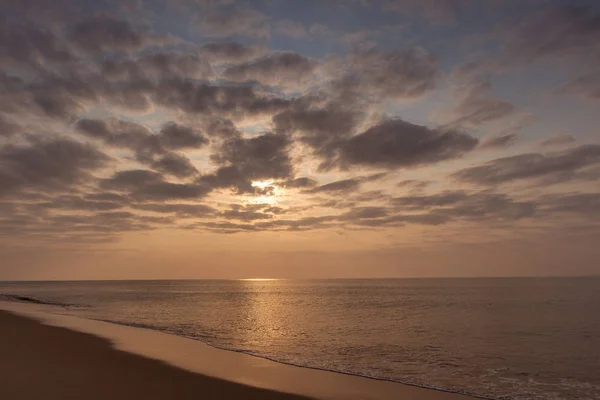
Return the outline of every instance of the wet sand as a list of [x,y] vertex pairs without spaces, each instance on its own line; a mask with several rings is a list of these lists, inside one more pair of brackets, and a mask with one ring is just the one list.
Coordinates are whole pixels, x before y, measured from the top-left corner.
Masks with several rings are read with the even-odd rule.
[[114,349],[108,340],[91,335],[62,328],[43,325],[31,319],[0,311],[0,399],[11,399],[129,399],[157,400],[162,399],[253,399],[300,400],[304,397],[257,388],[201,375],[171,366],[163,362],[146,358]]
[[337,400],[345,399],[368,400],[387,399],[410,400],[467,400],[471,397],[412,386],[342,374],[287,365],[247,355],[213,348],[198,341],[158,332],[69,316],[53,314],[51,308],[28,304],[0,302],[0,315],[0,399],[93,399],[145,399],[312,399]]

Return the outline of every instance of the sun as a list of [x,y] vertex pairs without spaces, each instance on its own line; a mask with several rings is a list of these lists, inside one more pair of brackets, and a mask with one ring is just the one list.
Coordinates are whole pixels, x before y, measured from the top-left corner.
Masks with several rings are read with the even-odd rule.
[[261,204],[268,204],[273,205],[277,204],[278,200],[282,193],[282,189],[276,185],[274,185],[275,181],[273,180],[266,180],[262,181],[256,181],[252,182],[252,186],[256,188],[260,189],[266,192],[265,194],[256,196],[251,199],[250,203]]

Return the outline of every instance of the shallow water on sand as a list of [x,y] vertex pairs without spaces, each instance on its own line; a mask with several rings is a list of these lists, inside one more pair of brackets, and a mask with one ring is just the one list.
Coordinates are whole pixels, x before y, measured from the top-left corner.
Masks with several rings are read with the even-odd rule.
[[482,279],[247,281],[155,281],[0,283],[0,294],[17,295],[52,303],[66,304],[65,313],[159,330],[198,339],[217,347],[244,352],[288,363],[404,382],[498,399],[600,399],[600,279],[584,278],[518,278],[512,279]]

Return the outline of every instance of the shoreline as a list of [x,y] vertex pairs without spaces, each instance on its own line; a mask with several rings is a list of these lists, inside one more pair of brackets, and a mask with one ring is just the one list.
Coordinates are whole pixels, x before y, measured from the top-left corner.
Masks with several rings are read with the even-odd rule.
[[[270,396],[288,396],[279,398],[308,398],[330,400],[353,399],[375,400],[382,399],[465,400],[479,398],[472,396],[388,380],[284,363],[242,352],[216,348],[195,339],[183,337],[149,329],[54,313],[57,307],[47,305],[0,301],[0,310],[8,311],[23,317],[33,319],[40,329],[51,327],[63,328],[73,332],[84,333],[96,338],[101,338],[109,341],[105,352],[122,352],[139,357],[141,364],[156,361],[162,362],[166,366],[190,373],[200,379],[213,379],[230,384],[230,390],[267,390]],[[252,398],[246,393],[239,394],[240,398]],[[238,398],[225,395],[210,398]],[[63,351],[69,354],[69,345]],[[271,398],[263,394],[258,398]],[[93,359],[90,368],[94,368]]]

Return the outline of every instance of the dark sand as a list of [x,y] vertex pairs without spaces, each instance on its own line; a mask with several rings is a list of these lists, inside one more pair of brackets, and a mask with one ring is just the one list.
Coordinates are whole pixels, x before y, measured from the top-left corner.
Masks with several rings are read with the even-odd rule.
[[0,399],[5,400],[33,399],[37,400],[70,399],[84,400],[89,399],[131,400],[138,399],[148,400],[207,399],[299,399],[308,398],[256,388],[201,375],[171,366],[163,362],[124,352],[114,349],[108,340],[87,334],[58,327],[44,325],[36,321],[4,311],[0,311]]

